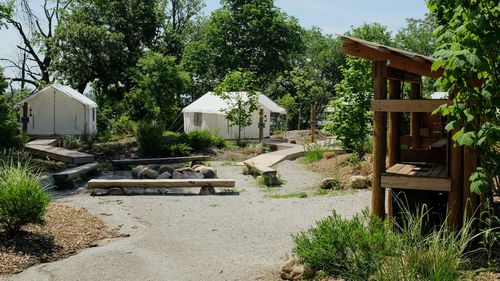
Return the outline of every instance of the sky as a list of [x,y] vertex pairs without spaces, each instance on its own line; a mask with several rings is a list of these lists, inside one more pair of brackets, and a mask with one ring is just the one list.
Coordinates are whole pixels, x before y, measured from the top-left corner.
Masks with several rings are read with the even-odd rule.
[[[370,23],[377,22],[387,26],[394,34],[399,29],[405,26],[405,19],[410,18],[423,18],[424,14],[428,11],[424,0],[275,0],[275,5],[280,8],[289,15],[297,18],[302,26],[308,28],[315,26],[321,28],[324,33],[335,34],[343,33],[351,29],[351,25],[355,27],[365,23]],[[8,29],[0,29],[0,58],[15,58],[17,52],[16,46],[20,41],[16,33],[12,28]],[[203,13],[208,16],[214,10],[220,7],[220,0],[206,0],[206,6]],[[33,5],[41,5],[42,0],[32,0]],[[6,64],[0,61],[0,65],[4,66]]]

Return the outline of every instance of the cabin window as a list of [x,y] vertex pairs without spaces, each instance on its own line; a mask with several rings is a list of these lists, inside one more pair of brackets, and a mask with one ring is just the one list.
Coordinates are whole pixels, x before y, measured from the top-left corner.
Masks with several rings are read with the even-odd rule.
[[195,112],[194,115],[194,126],[196,126],[201,127],[202,125],[202,113],[200,112]]
[[92,121],[95,121],[95,117],[96,109],[94,108],[92,108]]

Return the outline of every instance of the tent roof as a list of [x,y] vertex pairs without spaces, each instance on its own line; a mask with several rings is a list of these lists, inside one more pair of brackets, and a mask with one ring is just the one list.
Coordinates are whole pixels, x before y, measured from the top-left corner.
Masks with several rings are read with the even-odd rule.
[[[228,106],[226,102],[212,92],[209,92],[204,95],[186,107],[182,111],[183,113],[190,112],[210,113],[215,114],[222,114],[223,110],[227,109]],[[259,101],[260,105],[265,107],[274,113],[286,114],[286,110],[279,106],[265,95],[259,93]],[[233,92],[234,94],[241,95],[244,100],[248,99],[246,92]]]
[[87,105],[91,107],[98,107],[97,103],[92,100],[79,92],[76,90],[68,86],[57,84],[53,84],[46,87],[32,95],[26,98],[20,102],[15,105],[19,106],[23,103],[31,99],[50,88],[52,88],[81,103],[85,105]]

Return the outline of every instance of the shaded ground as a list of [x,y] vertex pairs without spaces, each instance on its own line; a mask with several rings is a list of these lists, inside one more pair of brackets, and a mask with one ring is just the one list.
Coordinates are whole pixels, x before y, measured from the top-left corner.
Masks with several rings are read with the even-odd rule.
[[[220,178],[235,178],[240,195],[227,196],[126,196],[92,197],[85,191],[69,196],[61,196],[57,201],[80,207],[84,207],[114,228],[119,226],[121,233],[130,233],[130,238],[119,239],[101,247],[88,249],[65,260],[33,267],[8,280],[197,280],[279,280],[275,270],[293,246],[291,234],[307,228],[317,220],[326,216],[334,209],[348,218],[369,205],[369,191],[361,191],[353,195],[333,197],[329,196],[312,196],[305,198],[273,199],[258,186],[254,178],[242,175],[242,166],[220,166],[222,162],[210,163],[217,167]],[[286,181],[286,185],[278,192],[292,192],[306,185],[313,189],[319,174],[304,171],[303,167],[294,162],[278,164],[278,169]]]
[[115,230],[109,230],[102,221],[93,216],[84,209],[76,209],[61,205],[54,204],[50,204],[45,217],[47,223],[43,226],[31,226],[25,229],[23,233],[14,237],[7,236],[3,233],[0,233],[0,275],[11,274],[19,272],[35,264],[58,260],[74,254],[79,250],[84,248],[97,246],[97,242],[103,239],[117,237],[121,235]]

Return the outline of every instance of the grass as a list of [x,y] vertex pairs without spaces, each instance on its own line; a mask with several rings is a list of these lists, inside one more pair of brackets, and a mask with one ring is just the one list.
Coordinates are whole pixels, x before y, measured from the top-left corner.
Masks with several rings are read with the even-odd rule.
[[281,199],[298,198],[306,198],[308,197],[307,193],[303,192],[295,192],[297,193],[279,194],[274,194],[268,197],[275,199]]
[[210,204],[209,207],[214,208],[219,207],[219,205],[215,203],[214,204]]
[[351,195],[356,193],[356,191],[352,189],[333,190],[329,189],[319,189],[313,194],[316,196],[346,196]]

